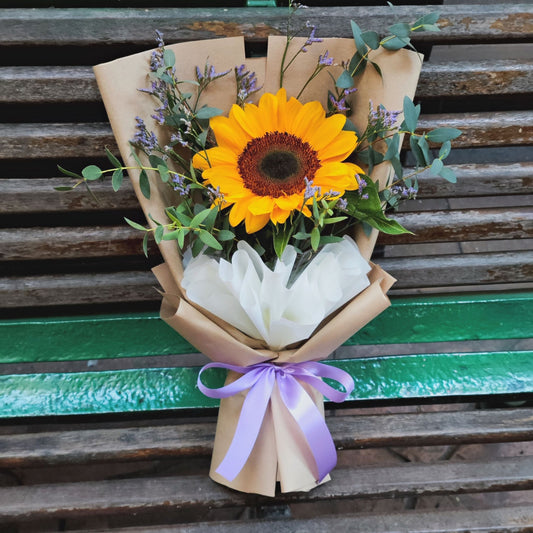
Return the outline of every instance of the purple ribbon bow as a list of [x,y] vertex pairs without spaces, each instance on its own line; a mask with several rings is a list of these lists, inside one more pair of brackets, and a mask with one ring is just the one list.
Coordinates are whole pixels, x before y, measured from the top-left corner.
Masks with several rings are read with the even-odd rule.
[[[299,382],[306,382],[334,402],[343,402],[354,388],[354,382],[351,376],[342,370],[334,367],[316,362],[289,363],[277,365],[270,363],[261,363],[245,367],[214,362],[204,366],[198,376],[198,387],[204,395],[214,398],[226,398],[249,389],[245,398],[232,442],[223,460],[215,472],[232,482],[245,465],[256,441],[276,382],[278,387],[282,401],[302,431],[316,463],[316,478],[319,482],[335,467],[337,459],[335,445],[321,413],[309,395]],[[201,383],[201,373],[210,368],[223,368],[244,374],[235,381],[218,389],[210,389]],[[328,378],[339,382],[344,388],[346,392],[341,392],[324,383],[321,378]]]

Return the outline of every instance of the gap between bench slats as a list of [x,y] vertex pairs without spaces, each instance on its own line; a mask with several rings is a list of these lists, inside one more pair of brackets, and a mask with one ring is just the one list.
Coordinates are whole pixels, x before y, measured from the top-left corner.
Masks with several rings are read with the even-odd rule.
[[[200,10],[192,8],[116,9],[101,9],[80,8],[76,9],[0,9],[0,18],[3,22],[3,30],[0,35],[0,45],[25,47],[56,46],[59,41],[62,46],[84,46],[105,43],[106,47],[127,43],[139,47],[153,47],[155,29],[162,31],[168,42],[240,35],[244,35],[246,39],[264,41],[268,35],[285,35],[287,13],[286,9],[264,8],[234,9],[218,8],[204,8]],[[529,3],[517,4],[413,6],[395,6],[395,15],[402,21],[439,9],[441,33],[420,32],[414,35],[415,40],[443,43],[463,43],[524,41],[533,37],[533,9]],[[308,19],[320,27],[320,37],[352,37],[348,20],[353,18],[363,28],[380,32],[390,23],[390,11],[389,7],[359,6],[328,6],[327,11],[322,7],[311,7],[306,10],[304,21]]]
[[[320,533],[336,531],[349,531],[353,533],[396,533],[400,532],[417,533],[450,533],[452,526],[455,533],[529,533],[533,528],[533,506],[517,506],[476,510],[466,510],[462,509],[443,511],[438,510],[372,515],[365,514],[320,516],[309,518],[274,520],[247,521],[243,520],[218,523],[204,522],[178,525],[120,529],[112,529],[117,533],[201,533],[205,532],[222,533],[248,533],[252,530],[256,533]],[[91,530],[91,533],[108,533],[108,530]]]
[[[123,429],[67,430],[0,436],[0,468],[17,468],[65,464],[85,464],[95,462],[116,462],[154,460],[175,457],[211,455],[215,429],[215,422],[179,425],[127,428]],[[327,423],[338,449],[351,449],[392,446],[458,445],[468,443],[515,442],[533,439],[533,413],[530,409],[486,410],[459,411],[406,414],[352,416],[327,416]]]
[[[60,161],[70,157],[102,157],[104,147],[108,146],[111,151],[118,151],[109,124],[98,122],[96,123],[64,123],[40,124],[34,123],[0,124],[0,159],[23,159],[54,158]],[[417,132],[422,133],[438,127],[451,127],[460,129],[464,134],[454,141],[454,147],[459,148],[490,146],[524,145],[533,144],[533,111],[509,111],[505,112],[435,115],[423,115],[419,122]]]
[[[112,210],[139,210],[139,205],[129,181],[125,181],[119,191],[115,193],[112,189],[110,180],[93,182],[91,188],[98,200],[97,204],[84,187],[80,187],[67,193],[58,193],[53,187],[69,185],[72,181],[64,177],[57,178],[12,178],[0,179],[0,211],[4,214],[70,212],[94,212]],[[531,193],[533,185],[533,162],[518,163],[470,164],[450,165],[458,177],[457,183],[452,184],[443,179],[429,175],[427,171],[418,176],[420,189],[418,199],[430,198],[469,197],[513,195],[524,195]],[[412,173],[415,168],[404,168],[404,174]]]
[[363,497],[395,498],[413,496],[533,489],[533,457],[522,457],[497,459],[486,462],[451,462],[356,468],[337,468],[333,474],[333,481],[317,487],[308,493],[278,494],[275,499],[243,494],[225,488],[214,483],[206,475],[131,479],[76,483],[64,483],[18,487],[0,488],[0,520],[18,520],[93,514],[137,513],[159,509],[214,508],[306,502]]
[[[439,64],[424,63],[415,95],[419,98],[428,98],[489,95],[519,95],[531,93],[533,84],[533,62],[513,60],[475,61],[452,62]],[[0,67],[0,103],[7,104],[96,103],[102,101],[91,66],[48,66],[28,67],[17,66],[15,67]]]

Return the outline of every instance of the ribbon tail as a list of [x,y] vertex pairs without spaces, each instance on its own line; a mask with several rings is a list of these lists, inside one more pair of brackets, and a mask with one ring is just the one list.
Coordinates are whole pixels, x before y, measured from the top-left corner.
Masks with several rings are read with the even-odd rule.
[[247,394],[243,404],[241,412],[233,438],[229,448],[224,458],[215,471],[229,481],[233,481],[241,471],[248,459],[256,442],[270,399],[275,380],[274,371],[262,375],[250,389]]
[[321,482],[332,469],[336,466],[337,460],[336,448],[328,428],[320,412],[305,390],[294,377],[287,375],[277,376],[277,382],[283,402],[302,431],[316,463],[317,471],[317,481]]

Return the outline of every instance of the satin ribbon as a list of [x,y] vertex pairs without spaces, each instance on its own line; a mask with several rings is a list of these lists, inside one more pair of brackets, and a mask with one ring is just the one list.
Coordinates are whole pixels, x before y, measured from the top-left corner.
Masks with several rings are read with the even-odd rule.
[[[260,363],[246,367],[214,362],[206,365],[200,370],[197,383],[200,390],[206,396],[219,399],[227,398],[244,391],[248,390],[231,444],[216,472],[231,482],[243,468],[251,453],[258,436],[267,409],[274,386],[277,383],[282,401],[302,431],[316,463],[315,477],[319,483],[335,466],[337,461],[336,447],[321,413],[307,392],[298,381],[304,382],[310,385],[334,402],[343,402],[354,389],[354,382],[351,376],[342,370],[334,367],[316,362],[289,363],[277,365],[270,363]],[[225,368],[243,375],[235,381],[218,389],[207,388],[201,381],[201,376],[204,371],[211,368]],[[344,388],[346,392],[341,392],[324,383],[321,378],[328,378],[339,382]]]

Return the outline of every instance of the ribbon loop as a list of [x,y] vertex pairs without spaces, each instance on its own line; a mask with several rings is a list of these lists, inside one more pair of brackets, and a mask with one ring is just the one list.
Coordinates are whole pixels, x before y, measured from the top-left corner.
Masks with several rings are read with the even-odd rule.
[[[309,384],[329,399],[336,402],[343,402],[354,389],[354,382],[350,375],[340,369],[317,362],[310,361],[299,363],[286,363],[279,365],[271,363],[261,363],[245,367],[216,362],[207,364],[200,370],[197,383],[200,391],[206,396],[219,399],[227,398],[248,390],[241,411],[233,439],[225,456],[216,471],[230,481],[234,480],[246,463],[258,437],[275,384],[277,384],[283,403],[300,428],[311,451],[316,464],[312,465],[318,483],[336,466],[336,449],[322,414],[300,382]],[[209,368],[223,368],[242,374],[236,381],[217,389],[206,387],[201,380],[202,373]],[[336,381],[344,387],[345,392],[339,391],[323,382],[321,378],[328,378]]]

